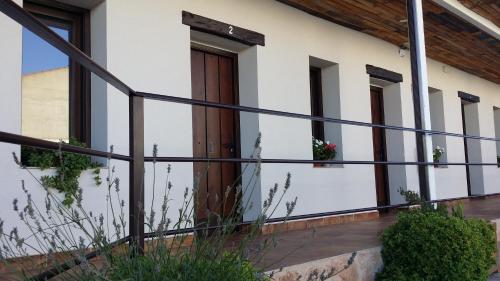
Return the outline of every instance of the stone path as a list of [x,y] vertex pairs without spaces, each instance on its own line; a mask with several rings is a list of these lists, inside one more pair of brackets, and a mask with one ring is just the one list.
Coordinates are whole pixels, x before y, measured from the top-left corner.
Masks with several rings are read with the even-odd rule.
[[490,278],[489,281],[500,281],[500,273],[495,273],[497,274],[493,274]]

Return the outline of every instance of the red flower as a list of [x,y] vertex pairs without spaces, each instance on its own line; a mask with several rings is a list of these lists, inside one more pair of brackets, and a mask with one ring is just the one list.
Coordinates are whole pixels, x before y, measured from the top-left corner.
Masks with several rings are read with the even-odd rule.
[[336,144],[325,144],[325,148],[328,150],[333,151],[336,149]]

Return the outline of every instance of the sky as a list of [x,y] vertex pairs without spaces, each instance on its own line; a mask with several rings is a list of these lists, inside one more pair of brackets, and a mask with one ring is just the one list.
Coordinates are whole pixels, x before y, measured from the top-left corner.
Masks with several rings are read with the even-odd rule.
[[[23,36],[23,52],[22,73],[23,75],[46,70],[68,66],[69,61],[67,56],[28,30],[23,28],[22,38]],[[68,30],[53,27],[49,27],[68,42],[69,34]]]

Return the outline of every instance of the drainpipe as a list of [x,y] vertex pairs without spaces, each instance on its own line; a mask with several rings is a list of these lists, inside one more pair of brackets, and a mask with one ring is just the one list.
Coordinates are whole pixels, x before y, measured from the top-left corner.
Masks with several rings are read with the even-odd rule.
[[[415,120],[415,127],[419,129],[431,130],[431,124],[428,87],[428,82],[424,30],[422,0],[407,0],[408,30],[410,48],[412,83]],[[428,200],[436,200],[436,193],[434,165],[419,166],[420,193]],[[417,156],[419,162],[433,162],[433,153],[432,136],[428,134],[416,133],[417,147]]]

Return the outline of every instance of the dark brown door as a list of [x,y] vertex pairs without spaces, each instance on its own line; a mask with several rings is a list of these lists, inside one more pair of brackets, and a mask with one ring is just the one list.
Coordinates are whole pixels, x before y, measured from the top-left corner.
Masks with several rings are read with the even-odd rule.
[[[387,178],[387,165],[379,164],[374,165],[376,186],[377,204],[379,206],[389,205],[389,200]],[[371,94],[371,101],[372,123],[375,124],[385,124],[384,119],[384,113],[382,89],[377,87],[372,86],[370,90]],[[381,128],[372,128],[374,161],[387,161],[385,134],[385,129]]]
[[[461,103],[462,122],[463,130],[463,135],[467,135],[466,125],[465,112],[465,105],[463,101]],[[470,171],[469,166],[465,164],[466,171],[467,187],[469,197],[472,193],[471,192]],[[468,141],[467,137],[462,140],[464,141],[464,145],[465,161],[467,164],[469,161],[468,142]]]
[[[193,106],[193,157],[228,158],[237,157],[237,132],[238,114],[231,110],[197,106]],[[235,86],[235,58],[229,55],[224,55],[193,49],[191,49],[192,97],[196,99],[227,104],[237,104]],[[208,163],[194,162],[194,169],[195,184],[198,189],[198,194],[196,210],[196,217],[198,221],[206,220],[211,213],[226,216],[232,214],[235,202],[235,182],[238,170],[235,163],[220,163],[214,162]]]

